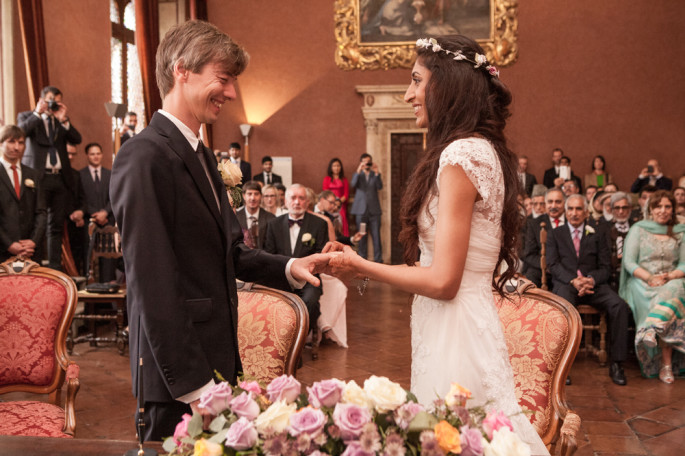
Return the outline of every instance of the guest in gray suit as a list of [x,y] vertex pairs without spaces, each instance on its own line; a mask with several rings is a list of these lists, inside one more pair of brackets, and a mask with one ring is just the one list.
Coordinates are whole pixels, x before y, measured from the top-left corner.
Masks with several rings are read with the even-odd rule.
[[[383,185],[379,169],[376,163],[373,163],[371,155],[365,153],[361,155],[359,165],[351,180],[351,185],[355,190],[354,201],[351,208],[350,213],[355,215],[357,227],[360,231],[361,223],[365,223],[373,241],[374,257],[375,262],[382,263],[382,250],[380,236],[381,213],[382,213],[378,196],[378,191],[382,189]],[[367,257],[367,235],[360,240],[358,251],[359,255],[366,259]]]

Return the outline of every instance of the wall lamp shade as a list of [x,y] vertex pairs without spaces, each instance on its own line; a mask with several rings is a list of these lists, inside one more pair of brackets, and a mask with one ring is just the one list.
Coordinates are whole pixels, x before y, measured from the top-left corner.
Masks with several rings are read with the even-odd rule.
[[248,124],[241,124],[239,127],[242,135],[245,137],[248,137],[251,131],[252,127],[252,125]]
[[127,105],[110,102],[105,102],[104,105],[107,112],[110,117],[123,118],[127,111]]

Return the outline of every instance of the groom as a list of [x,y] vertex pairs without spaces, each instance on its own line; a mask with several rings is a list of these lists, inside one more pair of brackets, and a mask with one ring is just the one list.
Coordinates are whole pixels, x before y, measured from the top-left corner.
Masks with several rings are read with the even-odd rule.
[[[214,385],[215,371],[233,382],[242,370],[237,338],[238,301],[235,278],[284,289],[301,288],[307,282],[317,286],[321,283],[312,273],[327,263],[328,255],[318,255],[296,259],[247,248],[243,243],[242,231],[230,205],[213,156],[199,138],[201,123],[215,123],[223,104],[236,98],[235,79],[247,66],[248,54],[228,36],[207,22],[190,21],[171,28],[157,50],[156,78],[163,100],[163,108],[154,114],[148,127],[123,145],[114,162],[110,185],[113,210],[121,232],[128,286],[131,362],[134,396],[144,398],[145,440],[159,440],[172,434],[183,414],[193,411],[206,415],[198,406],[200,395]],[[142,376],[142,390],[137,389]]]

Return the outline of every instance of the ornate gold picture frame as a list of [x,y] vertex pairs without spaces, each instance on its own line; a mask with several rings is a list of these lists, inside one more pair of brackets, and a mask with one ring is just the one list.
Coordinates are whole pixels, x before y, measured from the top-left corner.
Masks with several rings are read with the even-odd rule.
[[397,68],[412,68],[415,56],[415,42],[418,37],[428,37],[450,33],[462,33],[477,40],[485,51],[489,61],[498,66],[508,66],[516,60],[518,52],[517,36],[518,22],[517,18],[518,0],[335,0],[335,32],[337,43],[335,55],[336,64],[343,70],[371,70]]

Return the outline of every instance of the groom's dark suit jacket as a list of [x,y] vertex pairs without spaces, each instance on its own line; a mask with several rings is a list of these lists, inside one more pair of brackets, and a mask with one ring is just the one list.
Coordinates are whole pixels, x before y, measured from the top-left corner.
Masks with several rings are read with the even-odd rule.
[[[4,166],[0,163],[0,262],[8,259],[11,255],[7,250],[11,244],[23,239],[31,239],[38,247],[43,241],[46,228],[46,210],[40,186],[40,175],[36,170],[21,164],[22,175],[21,179],[20,198],[17,198],[13,183]],[[27,180],[33,180],[33,187],[27,186]]]
[[220,212],[208,178],[195,151],[174,124],[160,113],[155,113],[148,127],[124,144],[114,161],[110,189],[111,199],[115,217],[121,231],[128,288],[128,306],[134,395],[138,396],[137,359],[140,353],[144,362],[144,396],[146,401],[166,402],[201,388],[214,377],[214,369],[232,382],[241,369],[237,338],[237,313],[238,303],[235,279],[263,283],[268,286],[290,290],[285,274],[288,257],[271,255],[263,251],[249,249],[243,243],[242,231],[228,200],[212,154],[206,147],[202,151],[221,206]]

